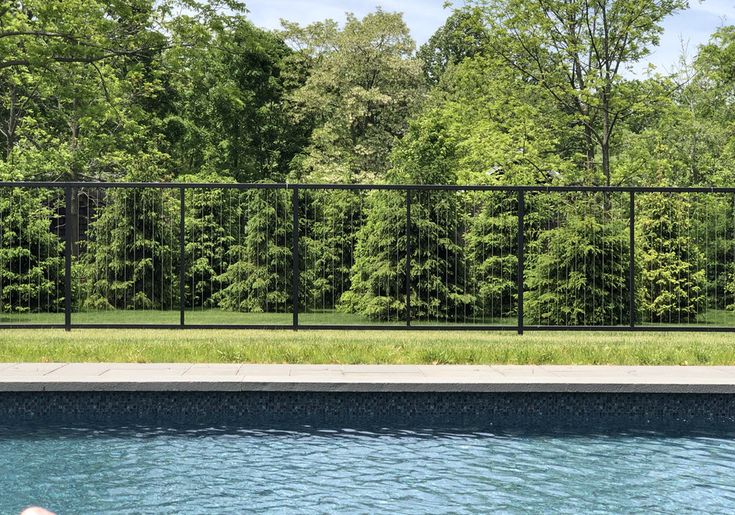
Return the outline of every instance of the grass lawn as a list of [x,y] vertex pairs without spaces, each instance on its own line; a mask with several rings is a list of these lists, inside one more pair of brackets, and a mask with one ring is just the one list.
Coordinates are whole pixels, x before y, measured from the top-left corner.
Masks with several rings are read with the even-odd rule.
[[450,332],[327,331],[253,330],[75,330],[69,333],[53,329],[22,330],[0,329],[0,362],[175,362],[250,363],[379,364],[595,364],[660,365],[735,365],[735,336],[718,333],[580,333],[534,332],[519,336],[512,332]]
[[[102,324],[107,323],[128,324],[179,324],[179,311],[142,310],[111,310],[107,311],[75,312],[71,314],[73,323],[86,324]],[[292,322],[292,313],[243,313],[211,309],[186,310],[185,319],[187,324],[230,324],[279,325],[290,326]],[[376,321],[360,315],[339,312],[332,310],[301,312],[299,318],[301,324],[310,325],[405,325],[405,321]],[[0,313],[0,324],[22,323],[27,324],[63,324],[65,315],[61,313]],[[514,325],[518,320],[514,317],[467,320],[466,324],[505,325]],[[439,321],[413,321],[417,325],[445,325],[452,322]]]
[[[228,325],[279,325],[290,326],[292,322],[292,313],[243,313],[211,309],[186,310],[185,319],[187,324],[196,325]],[[108,311],[75,312],[71,315],[73,323],[84,324],[165,324],[177,325],[179,321],[179,311],[142,310],[112,310]],[[384,321],[374,320],[357,314],[343,313],[328,309],[299,313],[300,324],[308,325],[405,325],[404,321]],[[0,327],[4,324],[64,324],[64,313],[0,313]],[[452,322],[439,319],[426,321],[414,320],[413,325],[503,325],[513,326],[517,324],[517,318],[514,316],[501,318],[469,318],[460,322]],[[735,326],[735,311],[709,309],[697,317],[696,325]],[[672,318],[671,322],[651,323],[643,323],[640,325],[682,325],[687,323]],[[525,324],[530,325],[535,323],[529,316]]]
[[[723,333],[672,333],[530,332],[520,337],[513,332],[387,331],[194,330],[123,330],[77,329],[68,334],[62,330],[28,329],[20,330],[0,329],[0,362],[96,362],[195,362],[228,363],[401,364],[552,364],[735,365],[735,335]],[[72,314],[75,323],[145,323],[178,324],[179,313],[175,311],[111,311]],[[186,312],[186,322],[192,324],[291,324],[291,314],[248,314],[211,310]],[[302,324],[355,324],[376,323],[355,315],[327,311],[300,314]],[[26,315],[0,315],[0,323],[63,323],[63,314],[30,314]],[[710,310],[699,320],[701,324],[735,325],[735,313]],[[514,318],[484,321],[488,324],[515,324]]]

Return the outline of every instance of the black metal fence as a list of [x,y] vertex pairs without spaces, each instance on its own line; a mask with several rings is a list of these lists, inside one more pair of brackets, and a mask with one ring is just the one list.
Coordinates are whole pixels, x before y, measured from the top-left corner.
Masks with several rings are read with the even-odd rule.
[[0,182],[0,327],[229,328],[501,330],[660,330],[735,331],[735,188],[656,188],[602,187],[248,184]]

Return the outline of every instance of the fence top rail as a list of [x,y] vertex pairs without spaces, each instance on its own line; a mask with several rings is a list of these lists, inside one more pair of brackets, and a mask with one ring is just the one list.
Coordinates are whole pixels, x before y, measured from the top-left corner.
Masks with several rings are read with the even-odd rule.
[[91,189],[144,188],[175,189],[234,189],[241,190],[254,189],[317,190],[356,190],[441,191],[469,191],[532,192],[598,192],[683,193],[735,193],[735,187],[646,187],[624,186],[566,186],[522,185],[450,185],[432,184],[428,185],[406,184],[327,184],[292,183],[206,183],[142,182],[85,182],[73,181],[69,182],[35,181],[0,181],[0,188],[35,188],[44,189],[87,188]]

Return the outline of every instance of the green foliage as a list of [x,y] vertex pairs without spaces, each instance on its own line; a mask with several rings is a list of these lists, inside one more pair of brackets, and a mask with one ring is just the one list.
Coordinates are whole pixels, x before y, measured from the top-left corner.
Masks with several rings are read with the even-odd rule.
[[232,232],[228,236],[236,242],[228,247],[224,259],[230,263],[224,272],[216,277],[217,281],[226,286],[213,296],[212,300],[224,309],[247,312],[285,312],[291,310],[292,261],[291,242],[292,235],[291,192],[281,189],[251,189],[242,193],[242,202],[235,212],[239,218],[244,233],[235,238]]
[[78,309],[83,310],[136,309],[177,309],[179,300],[178,285],[178,199],[175,190],[154,189],[110,188],[98,195],[96,191],[82,191],[79,196],[80,205],[87,206],[93,218],[85,240],[80,243],[81,251],[75,274],[78,278],[76,299],[81,299]]
[[640,311],[645,320],[653,322],[694,322],[706,306],[704,256],[692,231],[691,212],[695,207],[688,198],[678,195],[667,195],[655,193],[645,195],[637,213],[637,225],[640,273],[638,284],[642,300]]
[[461,322],[465,316],[471,314],[470,308],[476,300],[468,280],[470,272],[461,239],[466,230],[466,222],[462,208],[461,195],[454,192],[425,192],[416,195],[416,200],[412,202],[411,220],[415,234],[412,244],[411,282],[413,287],[412,294],[412,317],[422,320],[440,320]]
[[602,195],[570,194],[568,198],[558,195],[540,200],[534,209],[541,213],[542,223],[529,243],[526,283],[526,306],[529,323],[548,325],[616,325],[628,322],[628,232],[627,215]]
[[286,177],[290,160],[304,145],[308,130],[301,124],[295,124],[287,119],[288,108],[284,98],[295,85],[288,85],[284,70],[291,51],[278,36],[255,27],[241,16],[227,16],[217,15],[202,27],[196,19],[177,20],[173,37],[182,43],[165,53],[163,64],[171,73],[167,84],[173,95],[171,111],[160,121],[168,142],[167,147],[181,173],[196,173],[201,170],[235,178],[243,182],[252,182],[268,178],[274,180]]
[[[411,283],[412,287],[411,316],[416,319],[449,319],[460,313],[464,314],[474,299],[468,291],[466,263],[458,235],[464,233],[464,224],[459,195],[452,192],[422,192],[412,194],[411,209]],[[368,199],[364,224],[358,232],[352,276],[351,289],[342,296],[342,309],[381,320],[400,320],[406,318],[406,193],[390,191],[376,191]],[[455,181],[452,175],[453,146],[442,134],[442,127],[432,118],[411,123],[409,134],[393,153],[399,164],[388,177],[391,182],[421,184],[451,183]]]
[[571,114],[575,126],[580,129],[581,153],[585,156],[586,180],[596,182],[602,179],[609,186],[612,178],[610,158],[616,132],[621,122],[635,112],[646,99],[634,88],[629,88],[622,76],[624,68],[646,56],[661,34],[663,18],[687,6],[686,0],[655,0],[644,2],[637,0],[605,0],[593,3],[583,0],[553,0],[547,3],[524,0],[477,0],[470,3],[483,10],[492,33],[491,52],[500,56],[527,79],[540,85],[542,91],[557,103],[561,111]]
[[57,191],[47,192],[22,188],[1,188],[0,193],[0,312],[9,313],[58,312],[64,306],[63,285],[64,275],[63,242],[59,235],[59,196]]
[[308,80],[290,96],[296,121],[311,120],[315,127],[308,146],[294,162],[294,175],[317,182],[373,182],[383,178],[391,166],[389,158],[392,146],[405,130],[407,119],[421,95],[421,73],[419,61],[413,58],[414,43],[400,13],[388,13],[379,9],[360,20],[349,14],[342,30],[332,19],[303,27],[292,23],[285,23],[284,37],[310,62]]
[[[304,26],[284,21],[284,31],[263,31],[248,21],[245,6],[236,0],[70,0],[62,2],[10,1],[0,6],[0,175],[9,179],[216,182],[306,181],[310,182],[516,185],[520,184],[731,185],[735,179],[735,103],[735,28],[722,27],[673,75],[631,80],[622,70],[641,61],[657,43],[665,17],[685,7],[685,0],[625,0],[583,1],[477,0],[451,12],[446,22],[418,52],[401,15],[379,9],[361,19],[349,14],[343,26],[330,19]],[[0,306],[3,311],[55,311],[60,307],[59,232],[72,235],[74,260],[73,284],[77,310],[178,307],[178,190],[83,189],[75,190],[68,213],[49,192],[8,189],[0,194]],[[413,318],[426,320],[514,316],[517,302],[517,196],[508,194],[451,192],[412,195],[410,258]],[[300,309],[339,309],[375,319],[398,320],[406,317],[406,207],[404,194],[386,191],[366,194],[338,190],[300,193]],[[206,189],[186,191],[185,307],[257,313],[291,311],[292,191]],[[612,199],[539,195],[528,199],[526,262],[529,312],[541,323],[627,324],[627,211]],[[649,195],[637,218],[636,296],[643,321],[700,320],[704,309],[735,307],[734,204],[727,197],[667,198]]]
[[452,12],[445,22],[417,52],[417,57],[423,61],[423,69],[426,80],[432,84],[436,84],[448,68],[461,62],[465,59],[481,53],[487,44],[487,31],[482,19],[482,11],[476,8],[461,8]]

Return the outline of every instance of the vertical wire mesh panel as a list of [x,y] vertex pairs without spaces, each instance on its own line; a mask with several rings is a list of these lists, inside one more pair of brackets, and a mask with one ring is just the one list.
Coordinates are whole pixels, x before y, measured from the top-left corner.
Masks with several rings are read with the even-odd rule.
[[464,228],[464,244],[462,251],[465,262],[463,269],[467,278],[462,281],[469,296],[466,300],[467,315],[463,314],[462,322],[486,325],[515,325],[517,321],[518,214],[518,195],[514,192],[490,191],[473,191],[464,194],[461,209]]
[[415,191],[412,207],[412,323],[419,325],[512,325],[516,323],[517,309],[517,194],[512,192],[454,191]]
[[[381,248],[380,243],[376,246],[369,242],[371,235],[363,229],[367,212],[369,193],[357,190],[323,189],[299,190],[300,207],[299,247],[300,255],[300,285],[299,322],[306,325],[363,325],[386,321],[383,312],[373,313],[374,303],[373,295],[377,290],[385,291],[386,287],[381,287],[382,280],[370,276],[371,263],[375,261],[371,251]],[[372,279],[376,280],[375,292],[368,285]],[[374,212],[371,223],[380,226]],[[354,279],[356,288],[352,288]]]
[[467,324],[474,318],[473,307],[475,303],[476,294],[471,276],[473,271],[467,259],[466,246],[469,221],[464,210],[468,208],[467,193],[459,191],[422,191],[414,192],[411,211],[412,235],[411,287],[412,291],[412,322],[417,325]]
[[525,320],[528,325],[555,326],[615,326],[629,324],[629,216],[627,198],[623,193],[594,192],[540,192],[529,196],[527,220],[525,282]]
[[72,307],[74,324],[129,324],[172,325],[178,321],[178,269],[177,190],[168,188],[135,188],[109,186],[74,188],[66,228],[72,232]]
[[641,240],[641,247],[637,256],[640,272],[640,287],[637,293],[640,300],[639,315],[643,323],[651,325],[704,325],[728,327],[735,325],[732,302],[733,246],[733,200],[731,195],[708,193],[675,193],[640,193],[640,202],[637,206],[638,236]]
[[[309,202],[310,210],[305,215],[310,230],[308,256],[304,264],[306,276],[315,278],[311,285],[304,286],[308,291],[305,309],[305,320],[318,320],[318,313],[328,307],[333,292],[336,312],[333,316],[340,324],[363,325],[405,325],[407,316],[406,275],[406,192],[395,190],[331,191],[311,192],[313,201],[321,197],[334,205],[328,206],[323,202]],[[341,282],[349,276],[349,283]]]
[[198,325],[290,325],[292,305],[291,299],[292,259],[291,243],[292,229],[292,207],[291,192],[284,188],[233,188],[187,188],[185,194],[185,296],[186,324]]
[[63,215],[65,210],[63,189],[49,188],[2,187],[0,191],[0,324],[60,324],[64,322],[64,238]]

